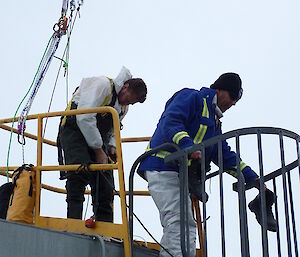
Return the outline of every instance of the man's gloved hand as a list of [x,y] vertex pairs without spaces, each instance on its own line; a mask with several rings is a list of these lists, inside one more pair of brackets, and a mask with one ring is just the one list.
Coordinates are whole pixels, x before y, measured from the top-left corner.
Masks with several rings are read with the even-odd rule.
[[[277,230],[277,222],[274,217],[272,210],[272,205],[274,204],[275,198],[274,193],[268,189],[266,189],[265,192],[266,207],[267,225],[267,230],[274,232],[278,231]],[[250,211],[254,213],[259,224],[262,225],[262,219],[261,200],[261,196],[259,193],[248,205]]]
[[189,191],[192,197],[194,197],[199,200],[203,202],[207,202],[208,200],[208,196],[206,192],[204,192],[204,198],[201,191],[202,190],[201,175],[201,167],[200,160],[198,159],[195,160],[192,160],[191,164],[188,169],[188,177]]

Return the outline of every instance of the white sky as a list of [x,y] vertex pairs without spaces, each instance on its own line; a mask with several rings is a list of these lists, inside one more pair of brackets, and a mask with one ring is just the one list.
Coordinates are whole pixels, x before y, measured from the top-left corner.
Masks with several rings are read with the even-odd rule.
[[[244,94],[242,100],[224,115],[223,124],[223,132],[242,127],[263,126],[281,127],[299,133],[300,127],[298,119],[300,40],[299,34],[300,20],[299,16],[300,2],[296,0],[239,1],[235,0],[218,1],[140,0],[112,0],[106,1],[86,0],[81,9],[81,18],[77,20],[72,34],[69,67],[69,95],[84,77],[99,75],[116,76],[123,65],[129,67],[134,77],[142,77],[148,85],[148,96],[145,103],[132,106],[124,121],[123,137],[150,136],[153,132],[166,102],[173,93],[184,87],[200,88],[212,84],[221,73],[231,71],[239,73],[243,82]],[[29,88],[47,43],[52,33],[52,28],[60,15],[62,1],[4,1],[1,5],[0,23],[2,38],[0,45],[0,63],[2,95],[0,119],[13,116],[21,100]],[[32,107],[31,114],[47,111],[58,67],[59,61],[54,59]],[[158,240],[162,236],[156,209],[150,200],[139,199],[135,211],[151,229]],[[66,205],[63,197],[42,191],[46,202],[42,206],[42,214],[64,217],[66,213]],[[134,160],[144,151],[145,143],[124,146],[123,151],[125,172],[127,176]],[[63,110],[66,105],[66,91],[65,80],[61,74],[55,93],[51,111]],[[243,159],[257,170],[257,155],[253,139],[243,150]],[[279,168],[280,162],[273,156],[280,151],[272,146],[266,150],[266,168],[273,170]],[[1,145],[0,154],[1,166],[6,166],[6,161],[9,133],[3,130],[0,134]],[[22,161],[21,149],[14,136],[9,165],[20,165]],[[25,150],[25,162],[36,163],[35,144],[28,140]],[[44,163],[56,165],[56,151],[46,147],[44,153]],[[46,137],[55,141],[58,120],[49,121]],[[44,182],[64,188],[64,182],[58,181],[58,174],[53,174]],[[255,237],[259,231],[252,214],[249,218],[254,231],[250,236]],[[66,43],[66,37],[61,42],[56,56],[61,56]],[[146,183],[136,176],[136,187],[145,189]],[[231,193],[231,177],[226,185],[236,204],[237,196]],[[217,185],[217,180],[211,180],[212,196]],[[35,127],[28,126],[28,132],[36,133]],[[211,220],[216,219],[212,202]],[[149,238],[137,227],[137,234]],[[291,162],[295,156],[288,156]],[[227,243],[228,248],[233,247],[231,243]],[[295,154],[295,150],[291,150],[291,155]],[[6,178],[0,178],[4,182]]]

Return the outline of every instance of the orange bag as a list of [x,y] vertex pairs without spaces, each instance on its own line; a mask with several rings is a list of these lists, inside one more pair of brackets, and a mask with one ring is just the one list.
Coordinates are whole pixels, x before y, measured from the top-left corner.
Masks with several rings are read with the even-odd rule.
[[14,171],[12,179],[13,187],[13,192],[10,198],[10,200],[6,219],[8,220],[20,222],[29,224],[33,224],[33,214],[35,199],[35,173],[32,169],[33,165],[31,164],[29,165],[25,164]]

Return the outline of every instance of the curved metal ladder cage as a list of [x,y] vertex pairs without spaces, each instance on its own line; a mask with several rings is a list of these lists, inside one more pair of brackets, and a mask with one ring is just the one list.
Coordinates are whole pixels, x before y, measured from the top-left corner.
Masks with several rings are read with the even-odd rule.
[[[260,179],[258,188],[260,192],[264,192],[264,183],[268,181],[272,180],[274,193],[277,195],[276,179],[282,178],[282,188],[284,196],[284,211],[286,240],[288,255],[283,256],[299,256],[296,226],[296,216],[294,212],[293,190],[291,180],[291,171],[297,169],[300,180],[299,137],[296,133],[281,128],[263,127],[251,127],[232,131],[205,141],[198,145],[182,150],[178,150],[165,158],[165,163],[179,164],[180,188],[180,205],[181,225],[180,229],[181,233],[181,244],[183,256],[189,256],[189,250],[188,229],[187,201],[182,200],[189,196],[187,172],[188,170],[188,155],[197,150],[201,150],[202,154],[201,165],[201,176],[204,181],[215,176],[219,176],[221,233],[222,257],[226,256],[224,213],[223,173],[226,172],[223,168],[222,141],[233,138],[235,139],[237,158],[236,162],[237,170],[240,171],[240,137],[247,135],[256,135],[258,147],[257,148],[259,163],[259,171]],[[250,256],[248,231],[246,198],[245,191],[255,186],[255,185],[246,185],[242,173],[238,171],[238,182],[233,184],[233,190],[238,192],[240,225],[240,238],[241,256],[246,257]],[[278,169],[266,175],[264,174],[262,152],[262,135],[278,135],[280,150],[280,157],[281,167]],[[129,220],[131,239],[133,234],[132,216],[133,196],[133,176],[136,168],[140,161],[149,155],[168,146],[169,145],[163,145],[147,153],[141,155],[136,161],[132,167],[130,175],[129,188],[129,202],[130,206],[129,215]],[[208,175],[205,174],[205,149],[215,145],[218,147],[218,162],[219,170]],[[297,157],[295,161],[286,165],[285,157],[284,138],[285,137],[295,140]],[[261,230],[262,238],[262,249],[263,257],[269,256],[268,239],[266,227],[266,213],[265,208],[262,208],[262,226]],[[203,238],[204,243],[201,251],[201,256],[208,257],[207,240],[207,226],[206,203],[202,203],[203,231],[204,229]],[[281,245],[280,228],[278,224],[277,231],[277,250],[278,256],[282,256]],[[278,210],[278,203],[275,196],[275,209],[276,219],[279,223]],[[262,202],[263,207],[266,203],[265,195],[261,194]],[[205,191],[205,183],[202,183],[202,195]],[[299,180],[294,183],[299,183]]]
[[[118,113],[111,107],[99,107],[86,109],[44,113],[28,116],[27,120],[37,119],[38,123],[37,136],[27,133],[23,134],[27,137],[37,140],[37,163],[34,169],[36,173],[36,191],[35,208],[34,225],[39,227],[72,232],[76,232],[90,234],[96,234],[116,238],[123,240],[124,246],[124,256],[128,257],[132,256],[129,239],[128,222],[126,208],[126,196],[122,158],[120,132],[120,126]],[[49,117],[68,116],[87,113],[111,113],[113,118],[113,124],[116,141],[117,162],[112,164],[91,164],[88,169],[92,171],[101,170],[118,170],[119,185],[120,191],[119,191],[121,207],[122,222],[121,224],[117,224],[105,222],[96,222],[96,227],[92,230],[85,227],[85,222],[82,220],[57,218],[51,217],[44,217],[40,215],[40,194],[42,186],[41,181],[42,172],[57,171],[61,170],[66,171],[77,171],[80,165],[63,165],[43,166],[42,161],[43,157],[42,153],[43,143],[56,146],[55,142],[48,140],[42,138],[43,128],[43,119]],[[0,128],[11,131],[11,128],[4,124],[13,122],[13,119],[4,119],[0,121]],[[45,185],[43,187],[61,193],[65,193],[65,190]],[[6,175],[7,167],[0,167],[0,171],[2,171],[2,175]],[[19,166],[11,166],[7,168],[10,172],[14,170]],[[17,129],[13,129],[13,133],[17,133]]]

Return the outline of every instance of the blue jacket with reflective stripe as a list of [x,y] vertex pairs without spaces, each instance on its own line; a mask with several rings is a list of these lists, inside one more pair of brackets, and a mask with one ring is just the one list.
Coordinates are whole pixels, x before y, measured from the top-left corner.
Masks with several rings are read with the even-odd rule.
[[[163,113],[157,125],[157,127],[151,139],[147,149],[152,149],[166,142],[177,144],[181,149],[194,145],[218,135],[222,134],[220,123],[217,125],[215,117],[215,104],[213,104],[213,99],[216,94],[216,90],[204,87],[199,90],[185,88],[175,93],[167,102]],[[147,157],[140,165],[137,172],[143,177],[146,170],[167,171],[178,171],[178,167],[167,166],[164,162],[164,158],[168,153],[174,151],[173,149],[160,152],[154,156]],[[222,141],[223,157],[223,162],[224,170],[230,171],[231,175],[236,176],[236,153],[232,151],[226,141]],[[208,165],[212,160],[217,166],[218,160],[217,145],[205,149],[205,159]],[[259,176],[248,166],[241,161],[240,167],[247,182],[254,180]]]

